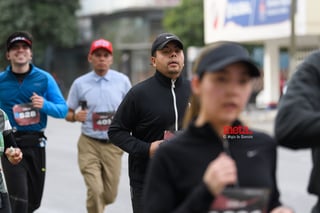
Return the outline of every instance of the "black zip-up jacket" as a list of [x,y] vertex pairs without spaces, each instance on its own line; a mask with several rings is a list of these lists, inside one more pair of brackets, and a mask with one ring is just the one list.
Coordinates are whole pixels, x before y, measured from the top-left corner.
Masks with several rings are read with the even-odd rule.
[[131,88],[120,105],[114,117],[108,132],[109,137],[111,142],[118,146],[129,154],[129,170],[130,184],[143,184],[147,166],[149,161],[149,150],[151,142],[164,139],[164,130],[176,130],[180,129],[184,114],[189,101],[190,91],[190,81],[181,77],[176,80],[175,82],[156,71],[154,75],[144,81],[139,83]]
[[[226,150],[223,146],[221,140],[209,124],[207,124],[201,127],[197,127],[192,123],[184,132],[160,146],[151,161],[147,175],[143,201],[146,213],[202,213],[209,212],[210,206],[214,200],[213,196],[209,191],[203,181],[203,176],[210,162],[214,160],[220,153]],[[276,141],[266,134],[251,130],[253,133],[249,135],[245,135],[239,139],[228,139],[229,149],[227,150],[236,163],[238,175],[238,185],[241,187],[264,188],[270,189],[270,201],[268,207],[268,212],[272,209],[280,205],[279,198],[279,194],[276,182]]]
[[319,142],[320,134],[320,51],[316,51],[312,53],[298,66],[296,71],[293,75],[289,82],[286,93],[281,97],[278,109],[278,111],[275,123],[275,136],[281,145],[293,149],[312,148],[313,167],[311,172],[308,190],[310,193],[315,194],[320,198],[320,140]]

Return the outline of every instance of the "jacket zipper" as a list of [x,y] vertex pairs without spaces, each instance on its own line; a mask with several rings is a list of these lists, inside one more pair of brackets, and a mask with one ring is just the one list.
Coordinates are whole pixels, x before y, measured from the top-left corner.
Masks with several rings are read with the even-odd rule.
[[173,98],[174,107],[175,117],[175,131],[178,131],[178,113],[176,99],[175,90],[174,92],[175,86],[175,80],[171,79],[171,91]]

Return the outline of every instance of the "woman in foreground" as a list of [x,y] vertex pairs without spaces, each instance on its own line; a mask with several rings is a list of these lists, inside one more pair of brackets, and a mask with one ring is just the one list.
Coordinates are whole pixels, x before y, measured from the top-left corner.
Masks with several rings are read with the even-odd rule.
[[[239,44],[231,42],[218,42],[204,48],[195,63],[194,70],[195,74],[191,81],[191,85],[193,94],[190,101],[191,105],[185,118],[186,130],[161,146],[151,161],[146,180],[146,187],[144,193],[145,213],[152,213],[227,212],[229,210],[251,212],[293,213],[292,210],[281,205],[276,182],[276,142],[266,134],[254,131],[243,125],[238,118],[245,107],[252,90],[251,79],[261,76],[259,70],[249,56],[247,51]],[[225,199],[230,192],[239,193],[237,203],[234,198],[230,203]],[[252,191],[256,193],[252,199],[247,198]]]

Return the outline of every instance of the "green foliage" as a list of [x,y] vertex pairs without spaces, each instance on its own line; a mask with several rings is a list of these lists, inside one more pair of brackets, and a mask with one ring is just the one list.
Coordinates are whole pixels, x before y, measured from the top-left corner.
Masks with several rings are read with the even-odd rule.
[[47,47],[52,46],[68,47],[75,44],[77,37],[77,18],[75,14],[76,10],[80,8],[79,0],[0,0],[0,7],[1,14],[0,19],[0,26],[2,26],[0,33],[0,40],[2,53],[6,51],[5,44],[7,37],[13,32],[22,30],[30,32],[33,36],[33,52],[37,60],[37,63],[43,63],[44,53]]
[[181,38],[184,44],[185,48],[192,46],[204,46],[204,35],[203,0],[181,0],[181,4],[179,6],[165,10],[163,22],[164,29],[168,32],[174,33]]

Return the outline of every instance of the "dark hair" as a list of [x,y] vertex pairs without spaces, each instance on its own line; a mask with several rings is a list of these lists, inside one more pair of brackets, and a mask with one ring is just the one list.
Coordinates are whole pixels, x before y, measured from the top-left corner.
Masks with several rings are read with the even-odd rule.
[[[185,128],[188,126],[190,122],[194,120],[199,113],[200,109],[200,104],[199,99],[196,95],[192,94],[191,95],[189,99],[190,106],[187,108],[183,121],[183,128]],[[218,45],[213,45],[209,47],[206,47],[202,50],[200,54],[196,59],[193,65],[192,69],[192,73],[196,76],[199,64],[202,60],[212,48],[214,48]],[[202,73],[199,77],[199,78],[201,82],[203,74]]]

